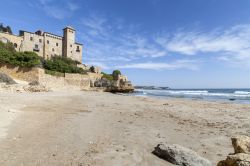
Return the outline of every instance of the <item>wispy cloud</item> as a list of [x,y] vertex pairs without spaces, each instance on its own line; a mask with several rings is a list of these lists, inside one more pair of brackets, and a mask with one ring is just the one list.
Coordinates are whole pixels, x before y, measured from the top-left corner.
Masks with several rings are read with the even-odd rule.
[[[60,4],[58,4],[58,1],[54,0],[38,0],[38,4],[35,4],[37,7],[42,8],[45,13],[49,16],[58,19],[62,19],[67,18],[72,16],[74,12],[80,8],[78,4],[71,0],[65,1],[67,0],[64,0],[60,1]],[[35,1],[31,2],[34,3],[34,2]]]
[[174,36],[170,39],[165,40],[165,39],[161,37],[156,39],[157,42],[164,47],[170,52],[176,53],[184,55],[201,55],[206,52],[207,54],[212,53],[216,54],[218,60],[223,60],[229,62],[243,64],[250,66],[250,25],[238,25],[228,29],[220,30],[215,30],[211,32],[201,32],[197,31],[187,32],[179,32],[173,35]]
[[171,70],[182,69],[197,70],[199,67],[199,63],[198,61],[190,60],[178,60],[171,63],[165,63],[153,62],[139,63],[135,63],[118,66],[116,66],[116,68],[123,69],[142,69],[159,70]]
[[107,18],[96,14],[92,14],[89,18],[81,20],[81,25],[82,29],[79,33],[85,42],[86,40],[85,49],[87,55],[86,60],[88,62],[98,61],[96,62],[106,63],[107,66],[114,65],[116,62],[118,67],[119,63],[131,63],[131,61],[162,57],[167,55],[165,48],[163,48],[158,44],[154,42],[151,42],[149,38],[140,35],[135,33],[135,30],[139,27],[135,25],[125,25],[122,20],[112,20],[112,24]]
[[[192,70],[197,68],[197,62],[201,59],[204,61],[209,60],[207,55],[217,62],[225,62],[225,64],[245,66],[250,68],[250,25],[239,25],[224,29],[220,29],[216,28],[210,31],[188,30],[182,29],[172,33],[165,33],[157,32],[157,34],[147,34],[140,32],[141,28],[138,29],[139,26],[133,25],[126,25],[123,21],[107,19],[106,17],[95,14],[86,19],[86,18],[81,21],[81,26],[82,28],[80,34],[83,41],[85,41],[86,55],[86,62],[98,62],[107,68],[110,66],[124,68],[158,69],[171,70],[175,70],[183,68]],[[187,56],[190,61],[181,60]],[[128,27],[138,27],[133,29]],[[161,63],[158,63],[160,57]],[[174,58],[176,61],[172,62]],[[169,57],[171,57],[169,62]]]

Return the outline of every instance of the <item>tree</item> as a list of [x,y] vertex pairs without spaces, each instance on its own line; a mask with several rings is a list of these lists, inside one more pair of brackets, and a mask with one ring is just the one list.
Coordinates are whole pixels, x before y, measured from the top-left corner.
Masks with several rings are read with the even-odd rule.
[[93,66],[90,67],[90,72],[95,73],[95,67]]
[[9,32],[7,33],[12,34],[12,30],[10,26],[8,26],[4,27],[2,23],[0,23],[0,32]]
[[114,70],[112,74],[112,75],[115,81],[116,80],[117,80],[119,75],[121,75],[121,72],[118,70]]
[[114,70],[112,74],[114,76],[122,75],[120,74],[122,73],[118,70]]
[[0,32],[3,32],[4,26],[3,28],[3,23],[0,23]]
[[6,30],[9,34],[12,34],[12,30],[10,26],[8,26],[7,25]]

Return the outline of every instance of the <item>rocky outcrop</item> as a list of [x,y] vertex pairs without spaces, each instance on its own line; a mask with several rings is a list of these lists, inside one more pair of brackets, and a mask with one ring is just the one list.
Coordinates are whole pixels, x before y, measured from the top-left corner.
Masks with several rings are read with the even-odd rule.
[[200,156],[195,152],[191,150],[186,148],[179,145],[174,145],[160,144],[158,145],[157,146],[152,153],[160,158],[165,160],[173,164],[183,166],[212,166],[212,164],[207,159],[203,158]]
[[113,81],[110,87],[107,88],[106,91],[114,93],[129,93],[134,91],[134,87],[132,85],[130,81],[116,80],[117,81]]
[[239,153],[243,153],[250,154],[250,137],[244,136],[235,136],[237,137],[233,137],[231,138],[232,144],[234,148],[234,150],[236,154]]
[[118,77],[117,80],[109,80],[106,78],[102,78],[95,81],[94,84],[95,87],[103,88],[104,90],[104,91],[108,92],[117,93],[129,93],[134,91],[134,88],[130,81],[127,81],[127,79],[122,79],[125,77]]
[[4,73],[0,73],[0,83],[5,83],[9,85],[12,84],[16,84],[16,83],[11,77]]
[[250,166],[250,137],[244,136],[238,136],[231,138],[231,139],[234,150],[234,154],[229,154],[226,159],[227,160],[223,160],[218,163],[217,166]]

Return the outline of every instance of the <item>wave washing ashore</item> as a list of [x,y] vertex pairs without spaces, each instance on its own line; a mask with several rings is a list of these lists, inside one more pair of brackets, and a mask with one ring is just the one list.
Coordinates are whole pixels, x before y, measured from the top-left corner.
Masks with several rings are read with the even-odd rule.
[[150,88],[152,89],[146,88],[138,88],[140,89],[136,89],[134,94],[132,95],[141,96],[161,97],[165,98],[164,97],[170,98],[168,97],[178,98],[199,99],[215,101],[227,101],[241,103],[245,103],[250,104],[250,89],[176,89],[156,88]]

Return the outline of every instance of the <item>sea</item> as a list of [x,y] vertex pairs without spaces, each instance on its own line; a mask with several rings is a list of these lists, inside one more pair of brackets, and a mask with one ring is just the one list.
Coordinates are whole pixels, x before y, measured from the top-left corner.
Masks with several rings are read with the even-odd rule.
[[136,88],[134,93],[133,94],[133,95],[138,96],[143,96],[147,97],[148,96],[152,97],[165,98],[181,98],[201,100],[214,101],[228,102],[241,103],[250,104],[250,89],[173,89],[153,87],[150,88],[147,87],[143,88]]

